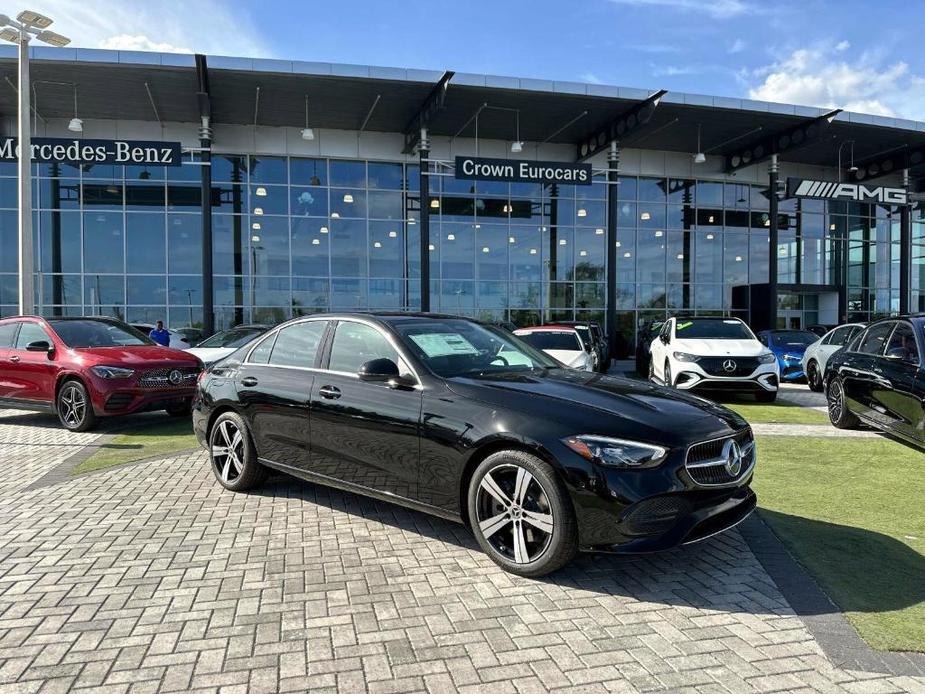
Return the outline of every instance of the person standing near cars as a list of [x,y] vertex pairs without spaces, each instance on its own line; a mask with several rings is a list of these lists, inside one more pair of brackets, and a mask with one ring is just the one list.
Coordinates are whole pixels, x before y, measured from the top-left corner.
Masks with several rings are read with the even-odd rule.
[[166,329],[164,327],[163,321],[158,320],[154,329],[150,330],[149,337],[157,343],[165,347],[169,347],[170,341],[170,332]]

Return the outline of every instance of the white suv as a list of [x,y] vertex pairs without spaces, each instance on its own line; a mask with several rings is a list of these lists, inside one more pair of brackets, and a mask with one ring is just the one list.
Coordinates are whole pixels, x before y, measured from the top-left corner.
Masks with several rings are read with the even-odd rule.
[[746,392],[753,392],[758,402],[773,402],[776,398],[779,379],[778,363],[775,355],[761,344],[745,323],[734,318],[692,317],[676,317],[668,320],[652,343],[649,376],[652,381],[685,390],[694,388]]

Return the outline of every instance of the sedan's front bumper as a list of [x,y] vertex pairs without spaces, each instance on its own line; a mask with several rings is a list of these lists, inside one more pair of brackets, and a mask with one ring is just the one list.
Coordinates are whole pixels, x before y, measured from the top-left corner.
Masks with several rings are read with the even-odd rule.
[[[663,501],[656,496],[638,503],[636,511],[631,506],[624,518],[637,517],[634,530],[644,530],[646,525],[637,519],[641,516],[647,516],[653,530],[661,524],[669,524],[669,529],[651,533],[626,536],[626,540],[611,544],[593,545],[581,548],[586,551],[628,554],[655,552],[700,541],[728,530],[744,520],[756,508],[757,498],[749,486],[743,486],[700,506],[694,505],[686,514],[662,522],[656,513],[651,512],[657,508],[654,502]],[[694,503],[679,494],[676,504]]]
[[677,374],[675,387],[681,390],[701,389],[706,390],[713,389],[718,390],[744,392],[775,392],[779,387],[777,369],[775,364],[763,365],[746,376],[723,377],[706,373],[692,364]]

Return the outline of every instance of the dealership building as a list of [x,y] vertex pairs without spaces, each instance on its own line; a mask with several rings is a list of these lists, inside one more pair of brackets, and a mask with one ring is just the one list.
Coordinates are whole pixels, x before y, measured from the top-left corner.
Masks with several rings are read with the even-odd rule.
[[[817,108],[644,89],[425,70],[258,59],[41,47],[31,48],[35,306],[44,315],[112,314],[132,321],[222,328],[245,322],[274,323],[294,316],[329,310],[429,310],[525,325],[558,320],[595,319],[607,325],[620,357],[630,352],[641,323],[674,314],[738,315],[757,328],[836,323],[925,308],[925,123]],[[18,312],[15,46],[4,46],[0,56],[0,316]]]

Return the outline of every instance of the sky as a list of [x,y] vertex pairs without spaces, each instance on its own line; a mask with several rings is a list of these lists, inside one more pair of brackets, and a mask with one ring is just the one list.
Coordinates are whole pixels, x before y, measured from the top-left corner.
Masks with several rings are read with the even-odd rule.
[[55,30],[71,37],[77,47],[169,51],[433,69],[586,82],[747,98],[849,110],[925,121],[925,51],[921,51],[921,27],[925,21],[925,3],[921,0],[672,0],[342,0],[321,3],[316,0],[182,0],[29,0],[29,7],[55,18]]

